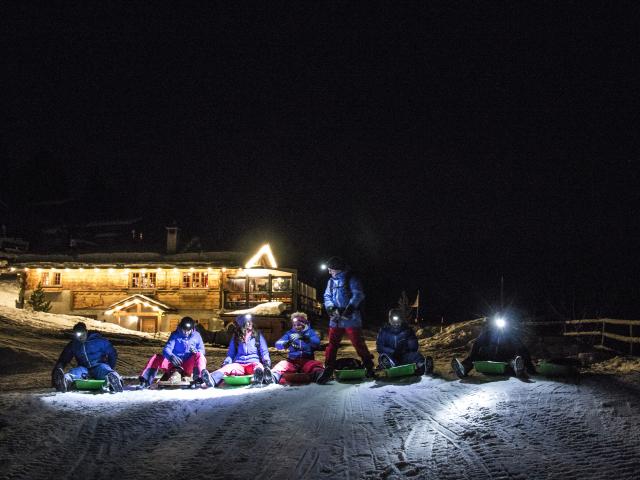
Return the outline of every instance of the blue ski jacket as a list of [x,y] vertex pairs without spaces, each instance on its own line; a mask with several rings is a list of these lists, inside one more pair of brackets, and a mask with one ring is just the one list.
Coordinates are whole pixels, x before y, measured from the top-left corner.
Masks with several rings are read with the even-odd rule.
[[362,284],[359,278],[355,275],[348,271],[343,271],[328,280],[324,295],[324,305],[327,310],[333,307],[337,308],[341,314],[349,306],[353,307],[353,312],[347,316],[334,316],[330,317],[330,327],[335,328],[347,328],[362,327],[362,315],[359,308],[365,297]]
[[89,369],[103,363],[107,364],[114,370],[117,359],[117,351],[112,345],[110,341],[106,339],[96,332],[89,332],[87,339],[84,343],[74,339],[67,344],[59,357],[58,362],[63,368],[75,358],[78,365]]
[[384,326],[378,333],[376,342],[377,352],[381,354],[384,353],[393,357],[397,355],[401,355],[410,352],[417,352],[419,348],[418,340],[412,328],[408,325],[404,324],[398,328],[394,328],[389,325]]
[[276,348],[283,351],[288,346],[288,358],[291,359],[307,358],[312,359],[314,358],[314,351],[320,346],[320,340],[316,332],[308,326],[300,334],[300,338],[296,340],[291,341],[291,336],[300,333],[293,328],[285,333],[275,344]]
[[163,350],[163,356],[169,361],[172,354],[183,360],[188,359],[194,352],[200,352],[203,356],[205,353],[204,344],[201,335],[194,328],[189,335],[185,335],[181,329],[177,328],[174,332],[172,332]]
[[[246,364],[259,362],[266,366],[271,367],[271,362],[268,347],[264,336],[258,332],[254,332],[247,342],[240,341],[237,335],[234,335],[230,342],[226,359],[225,357],[224,364],[235,363]],[[256,334],[259,338],[258,346],[256,343]]]

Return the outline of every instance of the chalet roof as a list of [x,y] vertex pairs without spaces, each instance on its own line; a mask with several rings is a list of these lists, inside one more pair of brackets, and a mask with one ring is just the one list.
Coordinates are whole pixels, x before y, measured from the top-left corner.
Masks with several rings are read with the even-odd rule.
[[74,255],[52,254],[7,254],[2,256],[8,260],[10,265],[15,267],[68,268],[85,268],[104,267],[122,268],[127,267],[131,268],[160,267],[168,268],[197,266],[202,267],[218,267],[241,268],[250,255],[244,252],[228,251],[220,252],[195,252],[172,254],[163,254],[151,252],[118,252],[86,253]]
[[123,299],[108,306],[106,310],[109,311],[114,311],[122,309],[135,304],[146,304],[147,306],[154,307],[164,312],[176,311],[175,308],[160,302],[156,300],[141,294],[134,294]]

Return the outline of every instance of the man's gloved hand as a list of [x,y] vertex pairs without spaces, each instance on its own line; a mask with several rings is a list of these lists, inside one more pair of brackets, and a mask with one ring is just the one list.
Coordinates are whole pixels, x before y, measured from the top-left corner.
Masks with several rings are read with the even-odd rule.
[[302,350],[303,348],[300,344],[300,342],[293,342],[290,346],[296,350]]
[[169,358],[170,363],[176,368],[181,368],[183,363],[182,359],[181,359],[174,354],[171,354]]
[[190,345],[189,352],[193,354],[194,354],[198,352],[197,348],[193,345]]
[[228,365],[232,363],[232,360],[228,357],[223,361],[221,366],[223,366]]
[[334,306],[329,306],[331,307],[327,307],[327,312],[330,317],[333,316],[338,313],[338,309]]
[[344,310],[342,314],[343,316],[347,317],[351,315],[354,311],[354,309],[353,305],[349,304]]

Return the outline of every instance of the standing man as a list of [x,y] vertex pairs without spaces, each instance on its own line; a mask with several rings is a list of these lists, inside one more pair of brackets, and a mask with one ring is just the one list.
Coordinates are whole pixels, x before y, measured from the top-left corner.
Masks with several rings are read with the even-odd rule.
[[324,305],[330,318],[329,331],[329,343],[325,350],[325,369],[321,376],[317,379],[317,383],[323,384],[330,380],[333,374],[338,350],[342,337],[346,333],[361,359],[367,371],[366,378],[376,378],[373,366],[373,357],[366,346],[362,333],[362,316],[360,307],[365,297],[360,279],[352,273],[341,257],[332,257],[326,264],[330,275],[324,295]]

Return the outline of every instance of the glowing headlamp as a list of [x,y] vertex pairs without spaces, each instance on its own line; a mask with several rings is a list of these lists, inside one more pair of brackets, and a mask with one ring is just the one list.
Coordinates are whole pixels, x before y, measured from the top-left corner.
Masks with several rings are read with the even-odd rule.
[[496,317],[495,320],[495,324],[498,328],[502,329],[506,327],[507,322],[506,321],[503,317]]

